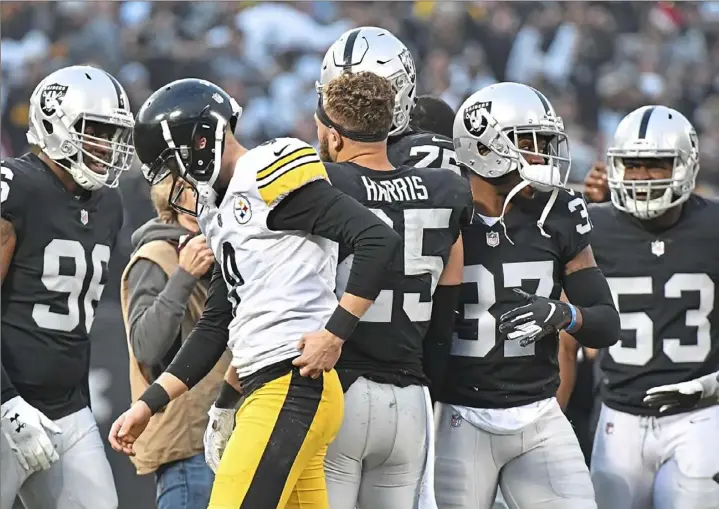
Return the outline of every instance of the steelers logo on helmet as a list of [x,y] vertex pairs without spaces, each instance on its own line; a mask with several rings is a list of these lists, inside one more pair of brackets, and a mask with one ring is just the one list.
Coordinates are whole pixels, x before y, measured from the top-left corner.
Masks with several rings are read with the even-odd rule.
[[470,134],[478,137],[482,135],[488,125],[486,116],[482,114],[482,110],[486,110],[487,114],[491,112],[491,102],[484,101],[476,103],[470,106],[465,110],[464,119],[465,127]]
[[235,198],[234,207],[234,213],[235,217],[239,224],[245,224],[251,220],[252,214],[250,203],[243,195],[239,195]]

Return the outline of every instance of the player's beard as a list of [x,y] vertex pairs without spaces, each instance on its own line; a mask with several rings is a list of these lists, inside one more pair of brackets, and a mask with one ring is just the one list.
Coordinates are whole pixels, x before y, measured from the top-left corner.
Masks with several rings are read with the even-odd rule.
[[324,135],[326,136],[321,137],[319,141],[319,151],[320,159],[325,162],[334,162],[331,156],[329,148],[329,135]]

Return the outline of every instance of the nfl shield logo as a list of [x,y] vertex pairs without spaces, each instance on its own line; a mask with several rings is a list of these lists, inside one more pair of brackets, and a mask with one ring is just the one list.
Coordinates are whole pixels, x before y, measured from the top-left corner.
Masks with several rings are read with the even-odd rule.
[[251,220],[252,214],[251,207],[249,202],[244,196],[240,195],[236,197],[234,205],[234,214],[239,224],[245,224]]
[[651,248],[652,254],[653,254],[658,257],[660,257],[664,254],[665,250],[665,246],[664,241],[660,240],[656,240],[651,243]]
[[80,218],[81,222],[83,225],[87,225],[89,221],[89,216],[87,211],[83,209],[83,210],[80,211]]
[[491,247],[497,247],[499,244],[500,240],[499,233],[497,232],[491,231],[486,233],[486,241],[488,246]]
[[460,426],[462,421],[462,417],[458,414],[457,413],[453,413],[451,417],[451,427],[452,427],[456,428]]

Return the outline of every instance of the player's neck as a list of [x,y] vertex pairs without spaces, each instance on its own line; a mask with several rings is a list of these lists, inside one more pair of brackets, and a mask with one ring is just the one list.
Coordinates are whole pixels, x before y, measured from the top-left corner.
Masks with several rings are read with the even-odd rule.
[[645,229],[651,232],[658,232],[666,230],[673,227],[680,219],[683,207],[683,204],[676,206],[669,209],[663,214],[655,218],[648,220],[642,220],[641,222]]
[[232,138],[232,142],[228,136],[224,152],[220,172],[217,182],[215,186],[224,189],[228,186],[230,181],[232,178],[237,167],[237,162],[248,150],[238,142]]
[[78,189],[78,183],[73,179],[72,175],[61,167],[54,161],[47,156],[44,152],[40,152],[38,156],[45,164],[58,178],[69,191],[75,193]]
[[[473,197],[473,201],[477,212],[488,217],[500,217],[504,206],[505,196],[498,194],[494,186],[493,186],[476,175],[470,174],[470,185]],[[512,207],[511,201],[507,206],[507,211]]]
[[386,143],[358,144],[351,144],[346,143],[346,148],[337,154],[336,163],[349,162],[377,171],[391,171],[395,169],[387,157]]

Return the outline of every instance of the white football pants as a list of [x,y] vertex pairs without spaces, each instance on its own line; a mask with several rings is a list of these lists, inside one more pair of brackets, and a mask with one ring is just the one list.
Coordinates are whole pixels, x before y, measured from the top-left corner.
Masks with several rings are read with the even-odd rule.
[[602,404],[600,416],[596,431],[591,462],[591,472],[599,509],[713,509],[719,509],[719,405],[691,412],[662,417],[642,417],[614,410]]
[[[438,404],[435,473],[435,494],[439,509],[489,509],[493,506],[499,486],[503,494],[504,502],[509,509],[597,509],[591,479],[574,431],[555,400],[552,407],[531,424],[513,434],[498,434],[481,429],[464,420],[448,404]],[[499,498],[497,508],[502,506]]]
[[418,496],[426,459],[427,413],[423,386],[415,385],[402,388],[387,384],[379,384],[361,377],[354,382],[345,395],[345,403],[343,423],[335,440],[329,445],[325,461],[325,472],[330,509],[413,509]]
[[18,494],[26,509],[118,509],[118,500],[111,468],[106,456],[103,443],[93,415],[88,407],[53,422],[63,431],[60,435],[49,435],[59,455],[59,459],[47,470],[28,474],[19,464],[5,437],[4,433],[0,433],[0,469],[1,473],[0,492],[0,509],[11,509]]

